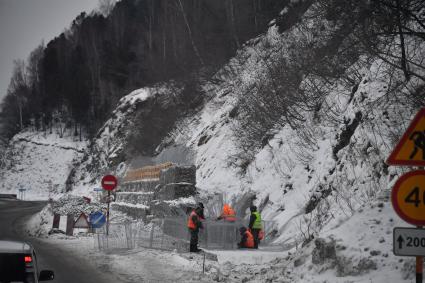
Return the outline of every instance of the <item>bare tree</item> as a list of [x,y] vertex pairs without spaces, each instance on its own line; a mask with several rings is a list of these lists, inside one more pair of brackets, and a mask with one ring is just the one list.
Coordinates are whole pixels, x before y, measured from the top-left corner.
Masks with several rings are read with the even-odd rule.
[[28,76],[26,71],[27,71],[25,62],[22,60],[14,60],[14,68],[11,80],[8,89],[8,94],[12,95],[16,98],[16,102],[19,113],[19,120],[20,128],[22,131],[23,127],[23,109],[27,100],[29,93]]
[[203,60],[195,43],[193,37],[191,28],[188,20],[186,14],[184,7],[181,1],[182,0],[177,0],[183,17],[187,28],[188,34],[190,38],[194,51],[202,67],[203,66],[205,65]]
[[114,7],[116,2],[116,0],[99,0],[98,8],[99,12],[105,16],[107,16],[110,14]]

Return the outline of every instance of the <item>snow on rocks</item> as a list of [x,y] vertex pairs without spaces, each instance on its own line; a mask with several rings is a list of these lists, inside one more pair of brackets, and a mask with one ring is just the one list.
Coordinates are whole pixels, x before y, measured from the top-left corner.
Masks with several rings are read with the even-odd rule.
[[88,215],[94,212],[98,211],[102,211],[106,210],[106,204],[97,203],[93,202],[88,203],[83,197],[74,195],[67,194],[56,200],[52,202],[52,209],[53,213],[65,216],[71,214],[75,217],[78,217],[82,213]]
[[40,212],[34,215],[25,223],[25,227],[24,230],[27,231],[28,235],[34,237],[43,237],[47,236],[48,233],[52,227],[53,221],[53,214],[52,209],[50,205],[46,205]]
[[172,95],[170,84],[164,84],[151,87],[142,88],[134,91],[120,99],[116,109],[112,113],[111,117],[98,132],[92,143],[88,146],[80,163],[76,166],[74,174],[71,177],[73,194],[89,194],[93,196],[94,192],[86,190],[89,187],[98,186],[103,175],[107,173],[113,173],[120,178],[124,176],[128,164],[122,161],[127,140],[131,132],[136,112],[140,105],[150,99],[159,96]]

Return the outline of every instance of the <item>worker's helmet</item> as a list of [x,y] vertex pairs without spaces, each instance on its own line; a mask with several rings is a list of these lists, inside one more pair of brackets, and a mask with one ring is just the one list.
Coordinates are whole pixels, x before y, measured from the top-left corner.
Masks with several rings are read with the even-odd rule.
[[250,211],[253,212],[257,211],[257,207],[254,205],[253,204],[250,208]]
[[246,227],[243,227],[243,226],[239,228],[240,233],[242,233],[242,234],[246,232],[247,228],[246,230]]

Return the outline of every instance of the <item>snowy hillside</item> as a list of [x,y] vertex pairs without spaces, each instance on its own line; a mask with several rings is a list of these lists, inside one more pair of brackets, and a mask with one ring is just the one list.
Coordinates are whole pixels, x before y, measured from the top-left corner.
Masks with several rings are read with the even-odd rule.
[[[130,165],[131,157],[126,156],[126,148],[130,134],[136,131],[134,125],[137,112],[145,109],[149,109],[149,103],[156,99],[172,99],[173,91],[169,87],[159,86],[148,88],[137,89],[121,99],[117,107],[112,113],[111,117],[99,131],[95,139],[87,148],[80,162],[77,164],[76,169],[70,177],[73,184],[73,194],[87,194],[87,187],[99,187],[102,176],[111,173],[119,177],[123,177],[126,170]],[[95,194],[92,191],[88,193]]]
[[[419,40],[406,40],[407,49],[416,50],[410,55],[411,70],[418,75],[405,80],[405,73],[388,61],[398,50],[399,40],[396,36],[389,43],[387,57],[357,54],[318,62],[302,53],[314,45],[312,52],[318,57],[323,53],[350,49],[357,39],[353,37],[356,27],[345,31],[344,38],[331,48],[332,36],[340,34],[341,25],[316,14],[316,8],[313,4],[303,15],[302,20],[281,33],[278,26],[272,24],[267,33],[246,43],[231,60],[212,77],[202,82],[201,86],[206,95],[205,103],[190,114],[180,116],[166,137],[159,145],[153,143],[159,156],[165,152],[172,162],[178,162],[178,148],[188,149],[195,156],[196,178],[201,197],[207,202],[217,194],[223,194],[235,207],[243,202],[257,205],[264,219],[275,223],[270,232],[274,244],[285,251],[269,263],[242,264],[230,256],[230,264],[218,267],[231,282],[283,282],[412,282],[414,260],[395,257],[392,252],[392,229],[398,226],[409,226],[401,221],[392,208],[389,199],[391,189],[398,177],[407,170],[388,166],[384,163],[392,149],[421,105],[412,99],[412,94],[423,95],[425,69],[419,67],[425,58],[425,43]],[[18,135],[11,141],[2,173],[2,191],[15,193],[18,186],[31,188],[33,198],[47,197],[51,186],[54,193],[62,193],[67,179],[72,194],[87,195],[87,189],[98,185],[103,174],[112,173],[121,177],[136,156],[128,156],[129,136],[136,131],[137,113],[148,112],[158,104],[170,104],[181,89],[165,82],[161,87],[141,88],[120,99],[118,106],[90,144],[27,131]],[[251,119],[258,109],[269,115],[267,105],[260,99],[269,94],[264,82],[274,82],[271,66],[276,62],[282,63],[279,67],[305,65],[304,61],[316,63],[319,70],[326,69],[325,62],[341,67],[329,77],[313,72],[301,73],[294,104],[288,113],[297,121],[292,123],[286,119],[272,117],[264,123],[264,132],[259,140],[250,147],[243,147],[244,129],[263,130]],[[308,109],[297,103],[299,94],[312,101],[316,92],[320,93],[320,101]],[[249,211],[238,211],[238,215],[245,216]],[[140,133],[149,137],[149,131]],[[167,113],[152,113],[159,116]],[[289,1],[295,5],[299,1]],[[323,254],[323,249],[331,252]],[[206,215],[214,218],[218,215]]]
[[69,136],[59,137],[59,134],[53,133],[34,132],[29,129],[17,135],[10,142],[8,148],[3,157],[3,161],[1,173],[1,185],[0,189],[2,193],[14,193],[18,194],[18,189],[22,188],[27,190],[25,193],[27,199],[46,199],[49,197],[55,197],[66,192],[65,184],[69,174],[73,168],[73,162],[80,159],[86,147],[87,143],[78,141],[77,137]]

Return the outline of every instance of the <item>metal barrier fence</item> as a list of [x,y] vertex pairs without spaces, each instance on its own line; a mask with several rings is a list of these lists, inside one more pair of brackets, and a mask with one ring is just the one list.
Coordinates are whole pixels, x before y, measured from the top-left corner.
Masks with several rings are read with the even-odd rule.
[[133,223],[127,222],[129,223],[111,223],[109,226],[109,235],[106,235],[106,228],[97,230],[97,246],[99,250],[125,249],[133,249],[133,241],[132,236],[130,231]]
[[[97,234],[97,246],[99,250],[126,249],[131,249],[140,247],[169,250],[185,251],[189,249],[189,232],[185,218],[165,218],[154,220],[147,225],[139,222],[111,223],[109,229],[109,234],[107,237],[104,230]],[[201,229],[199,235],[199,245],[204,248],[211,249],[224,249],[229,250],[237,248],[237,244],[240,240],[239,227],[244,226],[241,221],[232,222],[216,221],[203,221],[204,229]],[[260,245],[265,245],[270,241],[269,236],[273,223],[268,221],[263,221],[263,228],[265,236]]]

